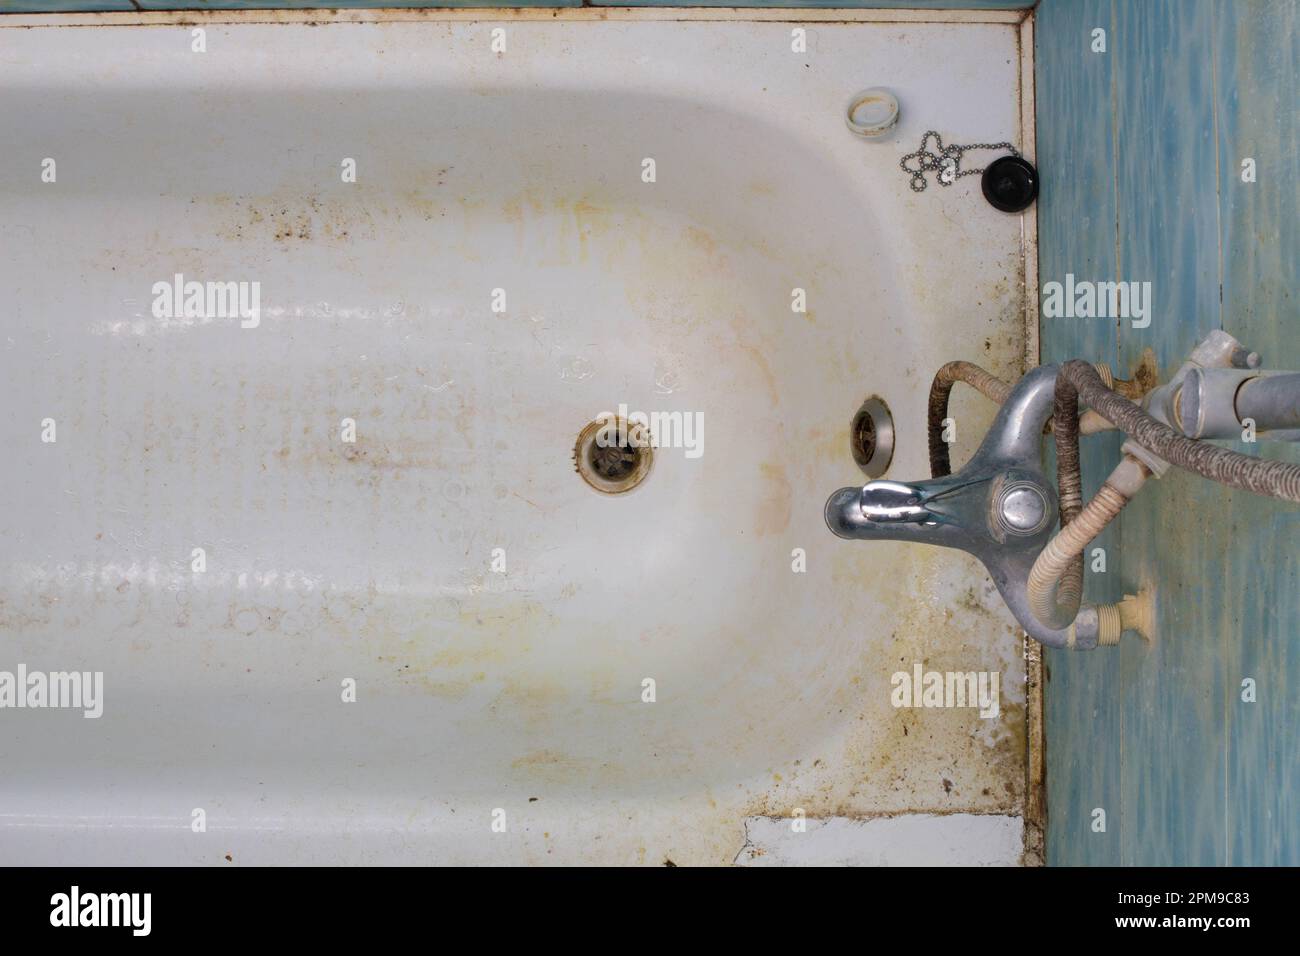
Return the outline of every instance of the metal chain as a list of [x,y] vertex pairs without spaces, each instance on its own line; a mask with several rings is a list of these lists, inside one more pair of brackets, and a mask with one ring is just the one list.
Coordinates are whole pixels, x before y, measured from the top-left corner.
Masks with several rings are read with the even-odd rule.
[[[910,187],[915,192],[925,191],[928,184],[925,174],[927,170],[936,170],[938,183],[943,186],[950,186],[960,177],[984,173],[984,168],[967,170],[961,170],[960,163],[965,152],[976,150],[1008,149],[1013,156],[1020,156],[1015,146],[1008,142],[944,146],[938,131],[930,130],[924,134],[919,150],[901,157],[900,167],[911,176]],[[933,151],[926,148],[932,137],[937,150]],[[918,161],[915,168],[908,165],[909,159]]]

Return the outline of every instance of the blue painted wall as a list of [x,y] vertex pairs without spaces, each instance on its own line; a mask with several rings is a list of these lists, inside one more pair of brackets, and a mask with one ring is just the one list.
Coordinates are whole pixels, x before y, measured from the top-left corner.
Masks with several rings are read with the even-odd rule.
[[[1041,278],[1150,280],[1156,307],[1149,329],[1103,320],[1042,320],[1043,359],[1105,358],[1124,376],[1150,347],[1165,378],[1208,331],[1222,327],[1262,354],[1267,367],[1300,369],[1300,323],[1293,295],[1297,284],[1297,2],[1287,0],[1043,0],[1037,11],[1038,157],[1044,185],[1039,209]],[[1159,637],[1150,648],[1128,638],[1118,651],[1047,655],[1048,860],[1058,864],[1300,864],[1300,694],[1300,514],[1291,507],[1173,473],[1147,487],[1104,537],[1109,572],[1089,575],[1088,597],[1112,600],[1150,580],[1158,594]],[[1085,470],[1094,489],[1118,457],[1115,437],[1086,438]],[[1283,444],[1231,444],[1242,452],[1300,461],[1300,449]],[[1241,682],[1249,677],[1258,684],[1258,703],[1241,701]],[[1254,157],[1259,181],[1242,183],[1240,163]],[[1092,30],[1107,32],[1107,53],[1090,51]],[[1107,810],[1107,832],[1092,832],[1092,811]]]

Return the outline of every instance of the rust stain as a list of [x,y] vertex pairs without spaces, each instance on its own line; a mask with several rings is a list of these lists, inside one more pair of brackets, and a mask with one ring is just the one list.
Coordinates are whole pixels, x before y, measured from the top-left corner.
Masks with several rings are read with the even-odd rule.
[[[866,817],[904,812],[1019,813],[1024,790],[1025,705],[1004,700],[996,730],[971,720],[969,712],[891,710],[881,703],[889,666],[854,653],[861,621],[851,618],[846,604],[844,619],[826,625],[826,642],[842,640],[844,679],[818,704],[837,717],[843,738],[809,743],[810,758],[779,763],[761,775],[770,788],[741,814],[786,816],[793,805],[815,815]],[[339,600],[311,596],[295,612],[292,634],[285,626],[286,608],[255,602],[224,607],[225,627],[269,639],[311,634],[325,658],[344,659],[359,642],[376,651],[381,673],[396,672],[397,681],[451,700],[481,694],[492,717],[520,715],[534,731],[560,725],[585,703],[622,701],[623,686],[608,667],[580,674],[550,672],[532,657],[534,644],[570,625],[556,617],[554,599],[532,601],[514,594],[437,609],[432,600],[412,611],[398,600],[359,591]],[[651,225],[640,212],[605,206],[590,196],[556,203],[528,190],[502,202],[444,201],[422,189],[397,196],[341,200],[291,192],[220,199],[219,238],[238,243],[268,239],[283,249],[307,243],[343,243],[376,237],[390,219],[462,216],[466,230],[507,221],[522,239],[537,217],[547,217],[548,246],[564,263],[596,253],[621,254],[610,238],[630,236],[648,262],[639,289],[629,284],[626,295],[637,311],[671,332],[706,329],[726,297],[706,291],[711,300],[683,302],[653,287],[666,276],[734,275],[726,238],[694,225],[673,224],[690,254],[645,240]],[[283,469],[323,469],[372,482],[395,480],[407,469],[445,473],[455,461],[446,448],[453,435],[468,449],[475,443],[475,398],[457,394],[426,402],[398,377],[411,371],[395,359],[358,369],[347,384],[375,400],[355,446],[339,446],[336,434],[312,431],[275,440],[266,461]],[[880,596],[881,614],[898,623],[889,651],[903,663],[922,658],[928,667],[972,668],[964,648],[1006,642],[1007,623],[973,586],[948,603],[941,571],[964,558],[934,558],[899,549],[878,555],[836,549],[828,564],[837,587],[858,589],[885,565],[915,581],[922,595]],[[731,302],[731,335],[713,333],[715,342],[735,347],[747,374],[778,409],[785,375],[772,368],[781,347]],[[630,771],[600,759],[540,746],[509,764],[516,773],[560,785],[619,780]],[[786,463],[768,461],[758,465],[762,492],[753,527],[759,536],[781,534],[792,527],[794,494]],[[810,430],[810,458],[851,468],[846,432],[827,426]],[[260,404],[304,405],[303,396],[264,380],[255,386]],[[714,824],[724,832],[743,799],[709,797]],[[986,351],[1002,352],[1020,339],[1002,331],[984,339]],[[752,641],[752,633],[718,635],[726,652]],[[855,357],[837,358],[836,374],[861,375]],[[474,596],[485,586],[481,575],[465,571],[465,591]],[[593,628],[592,634],[564,632],[566,640],[599,642],[609,637]],[[754,181],[746,189],[758,197],[775,193],[774,184]],[[1021,319],[1013,301],[997,320],[1015,326]],[[640,637],[660,645],[676,638],[662,629]],[[430,170],[427,189],[443,184],[448,169]],[[651,846],[649,859],[680,860],[684,857]],[[581,586],[569,581],[559,594],[571,599]],[[101,596],[124,607],[128,593]],[[1015,298],[1004,282],[993,294]],[[403,410],[381,421],[396,401]],[[0,597],[0,618],[13,613]],[[356,411],[330,408],[331,418]]]
[[753,525],[755,533],[759,536],[783,533],[789,528],[792,510],[793,490],[787,476],[784,465],[776,463],[765,463],[760,466],[762,493],[759,506],[754,514]]
[[759,373],[763,387],[769,399],[770,405],[775,408],[779,403],[780,395],[776,376],[767,357],[760,349],[747,343],[738,341],[737,346],[743,355],[748,358],[753,366]]

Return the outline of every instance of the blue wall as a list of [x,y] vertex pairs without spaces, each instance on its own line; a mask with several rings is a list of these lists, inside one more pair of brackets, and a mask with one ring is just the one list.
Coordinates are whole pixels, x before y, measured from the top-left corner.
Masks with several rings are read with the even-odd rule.
[[[1106,359],[1124,376],[1148,347],[1154,351],[1163,380],[1210,329],[1223,328],[1263,355],[1266,367],[1300,369],[1300,324],[1293,296],[1297,275],[1297,2],[1288,0],[1042,0],[1037,23],[1038,157],[1044,185],[1039,210],[1041,281],[1065,277],[1152,281],[1156,306],[1150,327],[1141,331],[1099,319],[1043,319],[1043,359]],[[1047,655],[1048,859],[1056,864],[1300,864],[1300,694],[1300,514],[1293,508],[1173,473],[1147,487],[1101,540],[1109,555],[1108,574],[1089,574],[1088,597],[1112,600],[1150,580],[1158,594],[1159,636],[1152,647],[1127,638],[1119,651]],[[1101,436],[1085,440],[1084,468],[1093,490],[1118,457],[1117,440]],[[1298,461],[1300,449],[1281,444],[1231,444],[1237,451]],[[1258,182],[1242,183],[1239,164],[1247,156],[1257,160]],[[1241,702],[1241,682],[1250,677],[1258,684],[1258,703]],[[1091,31],[1107,30],[1107,53],[1090,52]],[[1107,810],[1107,832],[1092,832],[1092,810]]]

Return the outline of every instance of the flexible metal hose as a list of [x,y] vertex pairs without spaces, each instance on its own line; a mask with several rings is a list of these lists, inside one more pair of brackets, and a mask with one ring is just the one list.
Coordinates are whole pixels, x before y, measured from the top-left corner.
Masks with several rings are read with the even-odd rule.
[[[1222,484],[1300,504],[1300,465],[1254,458],[1188,438],[1151,417],[1134,402],[1109,386],[1120,384],[1082,360],[1064,362],[1057,377],[1052,421],[1057,457],[1060,530],[1036,560],[1026,586],[1032,611],[1044,625],[1057,628],[1068,626],[1081,606],[1083,586],[1083,550],[1126,505],[1148,471],[1130,455],[1086,507],[1082,503],[1082,483],[1078,443],[1080,431],[1079,400],[1146,450],[1175,465]],[[1013,387],[971,362],[949,362],[937,372],[931,387],[927,415],[928,445],[933,478],[951,474],[948,444],[942,437],[952,385],[963,380],[999,405],[1005,403]],[[1132,475],[1118,486],[1111,482],[1127,470],[1139,472],[1135,483]]]
[[966,383],[999,405],[1004,404],[1012,390],[1012,386],[973,363],[962,361],[953,361],[942,366],[935,375],[929,394],[927,421],[928,445],[932,477],[942,477],[951,474],[951,467],[948,443],[943,439],[944,422],[947,417],[949,397],[954,384],[959,381]]
[[[1049,542],[1033,564],[1027,583],[1027,596],[1032,612],[1046,627],[1066,627],[1077,613],[1082,601],[1083,550],[1127,504],[1146,473],[1145,467],[1129,455],[1091,501],[1081,509],[1081,476],[1079,468],[1079,399],[1105,417],[1139,445],[1167,461],[1206,478],[1239,489],[1300,503],[1300,465],[1258,459],[1189,439],[1151,417],[1137,405],[1107,387],[1095,368],[1077,359],[1064,363],[1056,381],[1054,421],[1062,531]],[[1139,471],[1119,481],[1126,465]]]
[[[1057,545],[1082,509],[1082,482],[1079,445],[1079,415],[1077,391],[1067,382],[1063,388],[1064,377],[1058,373],[1054,397],[1053,428],[1057,458],[1057,476],[1060,534],[1049,543],[1049,548]],[[1083,595],[1083,548],[1115,515],[1110,515],[1090,536],[1079,542],[1077,549],[1072,550],[1073,558],[1054,571],[1048,584],[1054,584],[1059,577],[1060,582],[1054,590],[1049,586],[1045,591],[1050,601],[1055,593],[1054,606],[1062,609],[1062,614],[1051,613],[1051,619],[1069,615],[1063,623],[1055,626],[1067,626],[1077,613]],[[1035,606],[1034,611],[1042,622],[1048,619]],[[1032,571],[1038,572],[1040,563],[1036,562]],[[1034,576],[1031,572],[1030,586],[1032,589]],[[1115,512],[1124,506],[1121,502]]]
[[[1187,438],[1149,415],[1137,405],[1106,387],[1092,366],[1080,360],[1070,360],[1063,364],[1057,379],[1056,402],[1056,437],[1058,464],[1063,453],[1072,454],[1077,468],[1077,403],[1080,398],[1143,448],[1174,465],[1224,485],[1294,503],[1300,503],[1300,465],[1251,457],[1204,442]],[[1066,407],[1072,407],[1076,425],[1073,435],[1062,436],[1061,415]]]

